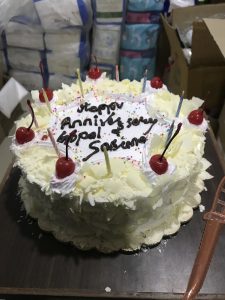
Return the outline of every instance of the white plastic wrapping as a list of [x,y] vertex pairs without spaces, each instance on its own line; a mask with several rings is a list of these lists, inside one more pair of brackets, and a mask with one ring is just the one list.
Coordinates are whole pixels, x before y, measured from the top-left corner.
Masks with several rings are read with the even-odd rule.
[[89,39],[86,33],[79,28],[75,28],[75,29],[68,31],[63,30],[59,33],[45,33],[45,41],[47,49],[51,50],[46,53],[48,65],[48,70],[50,74],[55,73],[65,75],[71,77],[75,76],[75,69],[80,68],[82,72],[85,67],[89,63],[90,51]]
[[40,19],[43,29],[47,32],[52,32],[67,28],[74,27],[82,27],[91,28],[92,18],[91,0],[80,0],[76,1],[72,0],[65,0],[61,1],[57,0],[33,0]]
[[43,33],[41,27],[36,25],[31,26],[26,24],[23,24],[10,21],[7,25],[5,30],[7,45],[8,46],[27,48],[41,50],[45,49],[44,48],[44,44]]
[[61,50],[59,51],[64,51],[65,47],[67,50],[68,48],[75,51],[74,52],[78,53],[79,49],[79,45],[81,38],[81,30],[79,29],[72,29],[74,30],[66,31],[66,32],[62,30],[61,32],[57,33],[46,33],[44,39],[45,37],[45,41],[46,47],[48,50],[56,51]]
[[123,18],[125,11],[125,0],[93,0],[93,8],[94,18],[97,23],[102,23],[100,24],[107,23],[121,23],[123,22]]
[[41,89],[42,87],[42,78],[40,74],[31,72],[26,72],[14,70],[10,70],[9,74],[13,77],[19,82],[28,90],[30,91],[33,90]]
[[113,65],[118,64],[119,60],[120,39],[121,33],[121,26],[119,25],[104,25],[96,24],[94,25],[93,34],[93,39],[92,54],[96,56],[99,63],[109,64]]
[[170,0],[170,4],[169,11],[172,11],[172,9],[182,7],[192,6],[195,5],[195,0]]
[[1,11],[0,18],[0,33],[3,31],[11,18],[19,13],[21,8],[22,7],[29,1],[30,3],[30,0],[22,0],[18,1],[12,0],[0,0],[0,13]]
[[70,77],[59,74],[53,74],[49,76],[49,87],[54,90],[56,90],[62,88],[62,83],[64,83],[70,85],[75,82],[75,77]]
[[[4,39],[1,48],[5,48],[6,57],[11,74],[15,74],[15,77],[21,76],[22,83],[29,89],[34,89],[42,86],[42,80],[40,75],[39,64],[42,59],[48,59],[47,64],[49,69],[45,68],[45,75],[47,79],[49,75],[56,74],[66,75],[65,79],[70,77],[74,77],[77,67],[83,72],[90,59],[89,31],[92,26],[93,15],[92,14],[92,5],[91,0],[65,0],[61,1],[55,0],[0,0],[0,28],[4,29]],[[4,71],[7,71],[5,67]]]
[[30,50],[19,48],[8,47],[7,51],[9,64],[11,68],[24,71],[34,71],[39,72],[39,64],[42,58],[42,54],[41,51],[34,50]]
[[48,69],[49,73],[57,73],[69,76],[75,76],[76,69],[81,67],[80,66],[80,60],[77,54],[72,50],[69,49],[65,50],[64,48],[64,52],[58,51],[54,51],[50,53],[47,53],[47,55]]

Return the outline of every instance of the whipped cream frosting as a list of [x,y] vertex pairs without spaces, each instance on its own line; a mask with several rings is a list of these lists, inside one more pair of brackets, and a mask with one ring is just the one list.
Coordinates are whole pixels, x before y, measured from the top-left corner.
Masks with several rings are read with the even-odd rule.
[[[188,114],[203,103],[198,97],[190,100],[184,99],[179,118],[174,118],[180,97],[168,92],[165,88],[153,93],[141,93],[142,83],[126,81],[116,82],[103,77],[95,81],[87,79],[84,83],[85,98],[80,98],[78,85],[74,84],[70,87],[64,84],[62,89],[54,92],[54,98],[50,103],[53,113],[49,113],[45,104],[38,103],[37,92],[33,92],[34,102],[33,107],[40,128],[34,128],[36,138],[25,145],[19,145],[14,138],[12,148],[16,156],[16,164],[21,168],[23,175],[20,182],[22,199],[29,214],[38,220],[40,227],[51,232],[60,240],[72,243],[82,249],[96,248],[104,252],[110,252],[122,249],[129,251],[138,249],[144,244],[150,245],[160,242],[163,236],[175,233],[179,228],[181,223],[190,219],[193,213],[193,208],[200,204],[201,200],[199,193],[204,189],[204,180],[211,178],[206,170],[211,164],[203,158],[205,141],[206,120],[201,126],[190,125],[187,119]],[[55,174],[56,153],[47,136],[47,128],[50,128],[62,155],[65,155],[65,142],[72,131],[69,147],[69,155],[76,163],[74,174],[63,179],[58,179]],[[182,122],[182,129],[165,154],[169,164],[168,172],[159,176],[148,166],[151,155],[163,153],[170,125],[175,120],[175,129],[178,123]],[[102,149],[104,145],[108,150],[112,173],[108,175]],[[30,114],[17,122],[17,127],[30,125]]]

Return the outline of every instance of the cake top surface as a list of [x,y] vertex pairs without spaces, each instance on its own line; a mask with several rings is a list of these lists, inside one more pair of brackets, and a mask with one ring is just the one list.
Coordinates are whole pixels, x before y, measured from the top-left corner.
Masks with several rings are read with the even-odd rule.
[[[34,113],[38,122],[38,128],[33,128],[35,132],[35,138],[26,144],[20,145],[14,140],[12,147],[18,158],[17,163],[24,169],[31,181],[38,183],[46,192],[71,193],[80,194],[93,184],[93,191],[97,186],[104,196],[109,193],[109,187],[106,187],[106,181],[113,181],[119,186],[118,178],[122,182],[121,191],[117,188],[110,194],[117,194],[117,198],[132,198],[136,191],[138,182],[141,189],[145,186],[145,193],[151,189],[154,182],[169,182],[169,178],[172,172],[177,179],[184,172],[180,166],[185,165],[184,170],[193,167],[189,159],[198,159],[204,153],[201,149],[204,139],[204,133],[207,127],[205,119],[200,126],[191,125],[187,119],[188,114],[199,107],[203,101],[195,97],[190,100],[184,99],[178,119],[175,116],[180,97],[171,93],[164,87],[158,90],[152,89],[150,85],[146,85],[146,92],[142,94],[142,82],[118,81],[108,79],[104,77],[97,80],[88,80],[83,83],[85,95],[81,98],[78,83],[71,86],[63,85],[61,89],[54,92],[54,97],[50,102],[52,113],[49,112],[45,103],[40,103],[37,91],[32,92]],[[149,160],[152,154],[162,153],[166,143],[169,129],[173,121],[175,129],[178,123],[183,123],[181,131],[167,152],[166,157],[170,163],[167,173],[159,177],[149,166]],[[47,128],[50,129],[61,154],[65,155],[66,149],[65,144],[70,134],[69,155],[76,165],[75,173],[63,179],[59,179],[55,174],[55,164],[57,157],[48,135]],[[107,148],[113,171],[111,179],[106,178],[106,170],[103,147]],[[17,126],[29,126],[30,120],[30,114],[17,122]],[[130,178],[129,173],[133,174],[133,179]],[[182,159],[185,152],[186,158]]]

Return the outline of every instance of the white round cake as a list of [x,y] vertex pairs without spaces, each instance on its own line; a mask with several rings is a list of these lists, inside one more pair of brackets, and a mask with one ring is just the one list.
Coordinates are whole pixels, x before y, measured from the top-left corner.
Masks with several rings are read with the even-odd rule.
[[[15,136],[11,147],[16,157],[16,164],[22,171],[20,182],[21,198],[28,214],[37,219],[40,228],[52,232],[58,240],[73,243],[76,247],[86,250],[95,248],[103,252],[109,252],[121,250],[130,251],[140,249],[142,245],[155,245],[165,236],[173,234],[179,230],[181,223],[191,219],[193,212],[193,208],[199,205],[201,201],[200,193],[204,188],[204,180],[212,177],[206,171],[210,164],[203,156],[207,123],[204,119],[198,126],[189,122],[188,115],[202,105],[203,101],[197,98],[183,99],[179,116],[175,117],[180,99],[180,97],[169,92],[164,85],[161,89],[152,89],[147,81],[145,93],[142,93],[142,82],[124,80],[120,82],[102,77],[96,80],[87,79],[83,84],[84,96],[81,96],[79,84],[66,85],[62,84],[62,89],[54,92],[54,98],[50,101],[51,113],[46,104],[39,101],[38,91],[32,91],[33,100],[32,104],[38,127],[33,126],[34,136],[30,141],[20,144]],[[178,123],[183,123],[179,133],[173,140],[164,156],[168,164],[167,169],[160,175],[149,163],[151,156],[163,153],[173,123],[175,133]],[[74,170],[67,176],[60,176],[56,167],[58,157],[50,139],[49,131],[56,142],[60,156],[73,161]],[[31,121],[30,114],[17,122],[17,128],[23,126],[28,127]],[[69,145],[67,157],[65,144]]]

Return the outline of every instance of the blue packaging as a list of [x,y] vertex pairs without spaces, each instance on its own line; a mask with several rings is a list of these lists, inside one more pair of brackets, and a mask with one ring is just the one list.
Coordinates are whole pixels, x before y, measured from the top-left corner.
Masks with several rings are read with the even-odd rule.
[[164,7],[164,0],[128,0],[128,3],[127,7],[128,11],[162,11]]
[[157,24],[126,24],[124,28],[124,31],[122,37],[121,47],[122,49],[133,50],[146,50],[155,47],[157,42],[159,29],[159,25]]
[[137,52],[126,51],[122,51],[120,58],[120,79],[141,80],[143,77],[144,73],[147,68],[148,72],[148,77],[149,79],[153,77],[155,73],[155,68],[156,60],[155,55],[152,54],[154,53],[147,53],[143,55],[143,53]]

